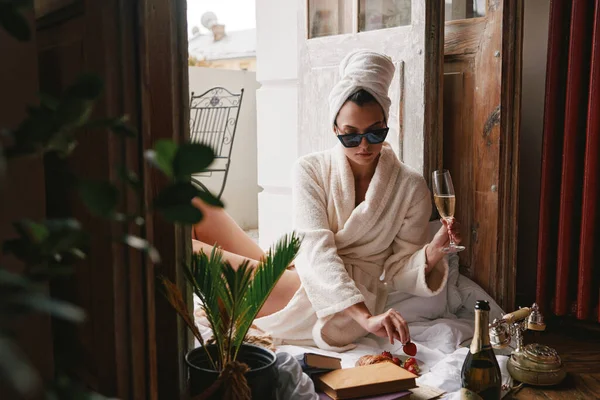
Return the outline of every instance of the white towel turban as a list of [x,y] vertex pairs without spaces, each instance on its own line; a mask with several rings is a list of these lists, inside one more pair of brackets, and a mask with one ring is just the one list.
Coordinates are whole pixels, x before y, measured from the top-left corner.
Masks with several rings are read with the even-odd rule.
[[335,125],[335,120],[340,109],[349,97],[361,89],[363,89],[373,95],[383,109],[386,121],[388,120],[391,101],[388,95],[389,88],[395,72],[395,68],[390,58],[383,54],[368,50],[357,50],[348,54],[341,62],[339,67],[340,81],[334,86],[329,95],[330,117],[331,126]]

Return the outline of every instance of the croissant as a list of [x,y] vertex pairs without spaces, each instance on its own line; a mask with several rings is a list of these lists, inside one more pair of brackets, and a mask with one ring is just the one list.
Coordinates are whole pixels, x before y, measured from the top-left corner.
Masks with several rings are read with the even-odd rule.
[[392,359],[389,358],[383,355],[364,355],[357,360],[356,365],[357,366],[361,366],[374,364],[384,362],[391,362],[393,363]]

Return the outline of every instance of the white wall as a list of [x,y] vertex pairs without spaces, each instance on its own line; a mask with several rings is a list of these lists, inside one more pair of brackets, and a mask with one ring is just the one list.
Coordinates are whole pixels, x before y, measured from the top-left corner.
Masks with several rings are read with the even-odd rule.
[[267,0],[256,0],[257,34],[257,79],[261,86],[257,94],[258,161],[258,183],[264,189],[259,195],[259,245],[264,248],[270,246],[282,235],[291,231],[292,227],[291,212],[292,203],[291,190],[291,167],[298,156],[297,147],[298,128],[297,101],[297,51],[298,47],[297,28],[298,14],[297,1]]
[[540,187],[541,173],[541,155],[542,143],[547,49],[550,0],[529,0],[524,2],[524,19],[521,124],[520,138],[519,207],[518,257],[517,261],[518,269],[517,298],[521,297],[524,306],[534,301],[535,294],[526,290],[535,281],[536,273]]
[[[233,93],[239,93],[240,89],[244,88],[244,93],[234,140],[229,174],[222,198],[227,211],[238,224],[244,229],[254,229],[258,227],[258,195],[259,189],[257,177],[257,140],[256,117],[256,91],[259,86],[254,72],[226,70],[198,67],[189,67],[189,91],[199,95],[212,87],[221,86]],[[213,193],[217,194],[223,177],[223,173],[214,173],[212,177],[197,176]]]

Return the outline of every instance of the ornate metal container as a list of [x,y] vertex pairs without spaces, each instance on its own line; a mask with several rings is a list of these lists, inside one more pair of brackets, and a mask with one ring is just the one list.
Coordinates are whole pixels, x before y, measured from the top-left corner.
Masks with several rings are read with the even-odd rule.
[[560,358],[555,350],[545,345],[535,343],[524,346],[520,351],[515,350],[511,355],[507,366],[509,372],[514,379],[527,384],[539,386],[555,385],[561,382],[566,376],[566,372]]
[[506,315],[500,320],[495,320],[490,326],[490,340],[494,348],[499,349],[507,347],[513,337],[516,341],[516,349],[511,353],[507,366],[509,372],[514,379],[530,385],[543,386],[558,384],[565,378],[566,374],[560,358],[555,350],[547,346],[536,343],[523,346],[523,334],[524,330],[543,331],[546,326],[536,303],[530,308],[523,308]]

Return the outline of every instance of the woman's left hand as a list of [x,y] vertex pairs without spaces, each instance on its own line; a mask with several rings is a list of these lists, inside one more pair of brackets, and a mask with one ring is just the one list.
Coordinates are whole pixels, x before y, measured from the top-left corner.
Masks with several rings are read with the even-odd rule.
[[453,218],[446,219],[441,219],[442,225],[431,242],[428,247],[428,252],[427,256],[429,268],[432,269],[443,256],[443,249],[449,246],[451,236],[454,240],[454,244],[458,244],[462,241],[460,223]]
[[453,238],[455,244],[459,244],[462,240],[461,233],[461,229],[460,222],[456,221],[454,217],[447,219],[440,219],[443,225],[438,233],[445,231],[447,237],[442,247],[447,247],[450,242],[450,238]]

